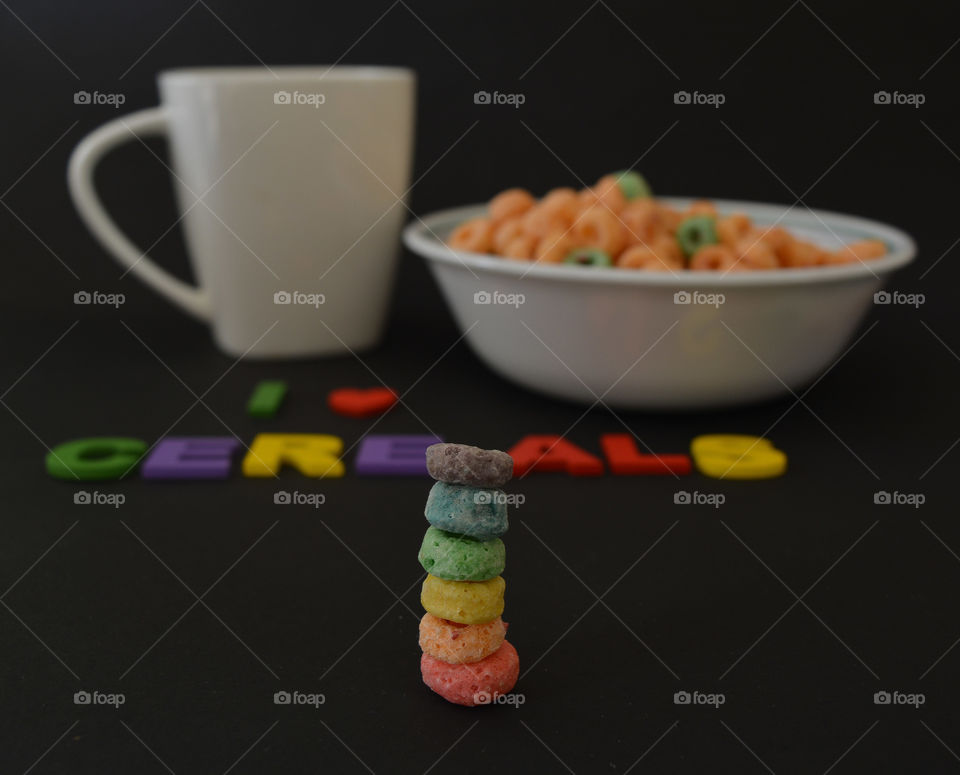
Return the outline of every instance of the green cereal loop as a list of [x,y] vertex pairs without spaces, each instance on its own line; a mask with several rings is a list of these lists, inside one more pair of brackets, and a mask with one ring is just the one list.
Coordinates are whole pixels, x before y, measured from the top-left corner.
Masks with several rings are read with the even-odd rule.
[[630,170],[613,173],[617,178],[617,181],[620,188],[621,192],[627,200],[632,200],[638,198],[647,198],[652,197],[652,190],[645,178],[640,173]]
[[612,266],[612,260],[609,254],[602,250],[593,248],[579,248],[572,251],[565,256],[563,263],[585,266],[591,266],[608,267]]
[[147,443],[138,439],[118,437],[92,437],[66,442],[57,446],[49,452],[45,459],[47,473],[54,478],[85,481],[120,479],[137,465],[140,459],[148,450]]
[[706,215],[698,215],[689,217],[680,223],[676,231],[676,238],[682,250],[688,258],[693,255],[701,248],[708,245],[715,244],[719,242],[716,230],[715,217]]
[[430,526],[424,536],[418,558],[425,571],[441,579],[459,581],[485,581],[501,574],[505,566],[505,547],[501,538],[494,538],[483,541],[464,535],[449,532]]

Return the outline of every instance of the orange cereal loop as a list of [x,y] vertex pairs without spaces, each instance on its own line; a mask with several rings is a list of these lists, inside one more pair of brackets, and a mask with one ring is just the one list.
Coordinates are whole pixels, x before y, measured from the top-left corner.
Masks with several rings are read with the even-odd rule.
[[617,267],[632,269],[641,269],[651,271],[665,271],[674,272],[683,268],[679,262],[673,262],[660,255],[654,250],[638,243],[628,248],[621,253],[616,262]]
[[539,208],[545,212],[549,212],[572,222],[581,209],[577,192],[571,188],[556,188],[547,193],[540,202]]
[[467,664],[477,662],[495,652],[504,641],[507,625],[500,617],[480,625],[466,625],[439,618],[427,613],[421,620],[419,628],[419,645],[425,653],[451,664]]
[[743,238],[750,231],[751,222],[748,216],[740,213],[736,213],[729,216],[717,219],[716,224],[716,231],[721,243],[729,246],[733,246]]
[[578,214],[582,213],[598,205],[600,200],[597,191],[593,188],[585,188],[578,192],[577,191],[578,206],[577,210]]
[[658,209],[660,219],[666,229],[671,233],[675,232],[680,223],[688,216],[672,208],[668,205],[657,203],[656,205]]
[[750,230],[750,232],[755,238],[765,240],[778,255],[782,262],[781,250],[788,244],[795,241],[795,238],[783,228],[778,226],[760,226]]
[[654,239],[650,246],[661,259],[682,269],[684,265],[684,256],[675,238],[669,235],[665,234]]
[[476,218],[464,222],[453,231],[448,241],[449,246],[455,249],[479,253],[488,252],[492,246],[492,234],[493,228],[491,222],[484,218]]
[[696,200],[688,208],[685,214],[685,217],[697,215],[708,215],[716,217],[717,213],[715,206],[710,202],[706,200]]
[[615,212],[618,212],[626,205],[627,201],[620,186],[618,175],[606,175],[599,180],[593,188],[597,201],[604,205]]
[[536,261],[543,263],[561,263],[569,252],[575,248],[573,237],[567,230],[559,231],[548,233],[538,241],[533,255]]
[[792,240],[783,245],[780,249],[776,251],[781,266],[792,268],[813,266],[823,263],[827,252],[811,243],[799,240]]
[[573,229],[578,245],[601,249],[611,255],[617,254],[626,243],[625,230],[618,217],[602,206],[598,205],[585,211],[576,222]]
[[546,209],[541,204],[534,207],[523,216],[523,225],[524,233],[539,238],[558,230],[565,230],[573,222],[556,210]]
[[626,239],[629,244],[640,242],[650,242],[661,232],[665,231],[665,227],[661,213],[655,202],[649,198],[639,198],[628,203],[620,213],[619,216],[626,230]]
[[779,264],[778,257],[768,243],[748,235],[740,239],[733,248],[739,259],[738,268],[755,270],[776,269]]
[[691,270],[706,271],[726,271],[734,269],[737,262],[737,258],[731,249],[719,244],[711,244],[703,247],[692,256],[689,266]]
[[524,233],[523,216],[519,216],[510,218],[495,226],[492,233],[492,248],[494,252],[502,254],[507,245],[514,239]]
[[528,234],[523,234],[511,240],[504,248],[502,255],[507,258],[523,260],[528,260],[532,258],[534,249],[537,243],[537,238]]
[[886,254],[886,245],[881,240],[867,239],[849,243],[838,250],[827,255],[825,263],[852,263],[877,258]]
[[536,201],[530,193],[523,189],[515,188],[503,191],[490,200],[488,207],[489,216],[494,222],[499,222],[511,217],[522,215],[533,207]]

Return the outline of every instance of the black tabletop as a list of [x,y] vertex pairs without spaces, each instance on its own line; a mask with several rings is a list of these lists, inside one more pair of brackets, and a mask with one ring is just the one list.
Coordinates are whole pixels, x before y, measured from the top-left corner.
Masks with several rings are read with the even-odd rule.
[[[890,10],[868,3],[633,4],[600,0],[559,6],[383,2],[309,8],[296,2],[11,3],[0,10],[5,81],[0,226],[4,247],[0,585],[0,759],[3,772],[525,772],[949,772],[960,767],[958,723],[960,547],[956,486],[960,333],[953,301],[958,237],[953,205],[960,164],[955,90],[957,13],[928,2]],[[154,73],[175,65],[336,61],[413,66],[420,80],[413,212],[480,201],[513,184],[541,192],[634,163],[665,193],[805,204],[889,221],[916,237],[920,255],[889,287],[926,297],[923,305],[872,308],[855,345],[809,394],[721,412],[673,414],[594,410],[537,396],[494,375],[470,352],[421,259],[404,252],[386,338],[370,353],[304,362],[241,363],[217,351],[208,333],[121,272],[82,227],[65,194],[65,159],[84,133],[121,112],[155,104]],[[785,477],[763,481],[531,474],[507,486],[526,500],[510,514],[505,616],[522,663],[515,704],[466,710],[446,703],[423,686],[418,669],[419,549],[429,479],[357,476],[354,445],[367,433],[438,433],[446,439],[506,450],[528,433],[555,433],[597,454],[600,436],[626,426],[658,452],[681,452],[702,432],[766,433],[790,458]],[[231,435],[249,442],[260,431],[330,433],[351,447],[342,479],[312,480],[284,469],[279,481],[244,479],[237,466],[225,481],[101,483],[82,487],[125,496],[121,506],[74,504],[78,485],[49,478],[43,466],[48,447],[83,436]],[[129,145],[107,158],[97,179],[111,212],[139,245],[151,245],[176,218],[166,170],[141,147]],[[330,389],[383,383],[404,394],[403,403],[376,421],[338,416],[325,406]],[[270,378],[289,382],[287,401],[273,420],[250,419],[243,408],[255,383]],[[174,228],[152,249],[161,263],[189,276],[182,239]],[[119,309],[72,304],[74,292],[93,289],[126,294]],[[674,504],[680,488],[726,495],[720,508]],[[273,503],[279,488],[325,495],[320,508]],[[122,108],[74,104],[74,91],[124,94]],[[477,105],[478,90],[525,94],[522,107]],[[924,496],[920,507],[874,504],[878,490]],[[680,91],[722,94],[720,107],[675,103]],[[313,704],[275,705],[281,690],[313,696]],[[77,704],[76,692],[99,692],[103,704]],[[888,104],[877,91],[924,98]]]

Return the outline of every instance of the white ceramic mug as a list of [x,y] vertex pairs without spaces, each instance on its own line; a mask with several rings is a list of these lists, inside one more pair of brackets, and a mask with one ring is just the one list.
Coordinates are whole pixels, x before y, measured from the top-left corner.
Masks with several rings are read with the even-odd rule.
[[[131,272],[192,315],[211,324],[216,342],[228,355],[270,358],[325,355],[375,346],[384,327],[405,209],[402,200],[409,184],[413,140],[415,75],[407,69],[383,67],[224,68],[173,69],[158,76],[161,106],[117,118],[88,135],[75,149],[69,164],[69,189],[80,215],[105,249]],[[177,202],[198,287],[185,283],[158,266],[117,228],[96,196],[92,177],[98,160],[115,146],[149,134],[168,136]]]

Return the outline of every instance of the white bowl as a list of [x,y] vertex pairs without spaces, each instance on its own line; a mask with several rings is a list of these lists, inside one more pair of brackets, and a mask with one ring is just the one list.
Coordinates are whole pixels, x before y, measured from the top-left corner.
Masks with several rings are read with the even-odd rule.
[[[482,205],[442,211],[412,222],[404,231],[404,243],[426,260],[472,350],[495,372],[519,384],[554,397],[591,404],[600,399],[611,407],[646,409],[698,409],[747,403],[802,389],[839,357],[866,313],[886,275],[910,262],[915,254],[914,240],[896,228],[865,219],[823,211],[791,210],[785,206],[717,200],[718,212],[744,212],[758,224],[779,223],[797,235],[831,249],[853,240],[878,237],[888,245],[888,255],[867,262],[821,267],[733,273],[683,271],[676,274],[611,268],[537,264],[453,250],[443,243],[456,225],[485,211]],[[682,209],[689,205],[690,199],[664,198],[665,202]]]

